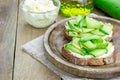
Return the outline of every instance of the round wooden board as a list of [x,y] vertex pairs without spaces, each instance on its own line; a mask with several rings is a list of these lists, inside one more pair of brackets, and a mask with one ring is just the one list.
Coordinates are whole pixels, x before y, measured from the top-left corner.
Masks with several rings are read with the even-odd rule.
[[99,66],[80,66],[73,64],[68,61],[61,55],[62,53],[61,48],[62,50],[63,45],[67,42],[69,41],[65,38],[63,30],[64,30],[64,28],[65,22],[73,18],[65,19],[59,22],[52,25],[46,32],[44,36],[44,46],[46,50],[46,53],[45,54],[50,62],[52,63],[57,67],[67,72],[81,77],[96,78],[110,78],[118,76],[120,76],[120,52],[119,54],[120,50],[120,21],[115,20],[110,18],[99,16],[89,16],[92,17],[100,21],[101,21],[114,24],[115,27],[114,32],[115,33],[113,39],[113,41],[115,45],[115,51],[117,55],[117,58],[115,63],[114,64]]

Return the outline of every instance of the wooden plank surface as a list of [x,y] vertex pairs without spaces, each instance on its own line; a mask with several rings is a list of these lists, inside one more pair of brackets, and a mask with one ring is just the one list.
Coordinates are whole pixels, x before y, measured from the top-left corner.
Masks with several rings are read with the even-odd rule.
[[34,59],[23,51],[21,50],[21,46],[27,42],[33,39],[34,39],[39,36],[43,34],[45,33],[43,32],[45,32],[47,28],[42,29],[38,29],[34,28],[25,22],[25,20],[24,20],[22,11],[20,9],[19,13],[18,20],[17,38],[16,47],[15,65],[14,72],[14,80],[60,80],[61,78],[47,68],[42,64]]
[[17,16],[17,9],[18,11],[17,7],[18,8],[17,4],[18,6],[18,1],[16,0],[0,0],[0,80],[12,80],[13,64],[14,53],[15,41],[16,32]]

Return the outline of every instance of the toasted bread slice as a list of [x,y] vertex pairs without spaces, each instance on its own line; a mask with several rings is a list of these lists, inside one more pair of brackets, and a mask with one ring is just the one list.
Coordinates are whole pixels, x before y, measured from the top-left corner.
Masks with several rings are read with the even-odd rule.
[[[66,59],[74,64],[81,65],[85,65],[83,66],[87,65],[91,65],[95,66],[100,65],[104,65],[114,63],[116,60],[116,54],[114,50],[112,53],[111,53],[105,56],[99,57],[98,58],[92,57],[83,57],[85,56],[81,57],[78,57],[71,53],[72,52],[66,51],[63,47],[62,49],[62,53],[63,57],[67,58]],[[76,54],[77,54],[77,53],[76,52]]]

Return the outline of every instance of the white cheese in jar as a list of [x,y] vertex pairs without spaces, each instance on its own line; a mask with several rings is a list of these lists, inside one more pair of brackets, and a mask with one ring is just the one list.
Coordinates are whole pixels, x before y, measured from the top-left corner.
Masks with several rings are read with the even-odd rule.
[[52,1],[53,0],[25,0],[24,5],[24,9],[28,10],[26,11],[39,12],[44,12],[53,10],[57,7],[56,6],[55,7]]
[[60,5],[56,6],[53,4],[53,0],[25,0],[22,8],[23,8],[24,13],[26,21],[30,24],[34,26],[34,27],[41,28],[46,27],[52,24],[55,20],[58,14],[59,8]]

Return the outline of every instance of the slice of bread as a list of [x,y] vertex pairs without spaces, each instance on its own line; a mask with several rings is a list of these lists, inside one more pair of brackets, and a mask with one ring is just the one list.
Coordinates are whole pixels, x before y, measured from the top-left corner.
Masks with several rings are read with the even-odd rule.
[[[91,65],[95,66],[100,65],[104,65],[114,63],[116,60],[116,54],[114,50],[112,53],[111,53],[103,57],[97,57],[99,58],[91,57],[83,57],[85,56],[81,57],[78,57],[72,54],[71,52],[67,51],[63,48],[62,49],[62,53],[63,57],[67,58],[66,59],[74,64],[86,66],[84,65]],[[76,52],[76,54],[77,54],[77,53]]]
[[[63,49],[62,47],[62,55],[69,61],[75,64],[80,65],[104,65],[114,63],[116,59],[116,55],[114,49],[114,45],[110,46],[110,47],[106,44],[111,42],[114,34],[114,29],[112,24],[108,23],[104,23],[100,21],[95,20],[95,19],[83,16],[84,17],[77,16],[79,17],[75,20],[71,20],[67,22],[66,22],[64,30],[65,37],[69,40],[70,40],[71,43],[65,44]],[[98,38],[98,42],[94,41],[96,42],[92,41],[95,39],[96,41]],[[98,45],[98,43],[100,44],[102,45]],[[103,51],[103,47],[105,47],[104,49]],[[102,50],[98,50],[98,49],[102,49]],[[79,41],[80,38],[80,43]],[[76,52],[78,53],[73,53]],[[85,41],[85,45],[84,43]],[[104,46],[108,46],[106,47]]]

